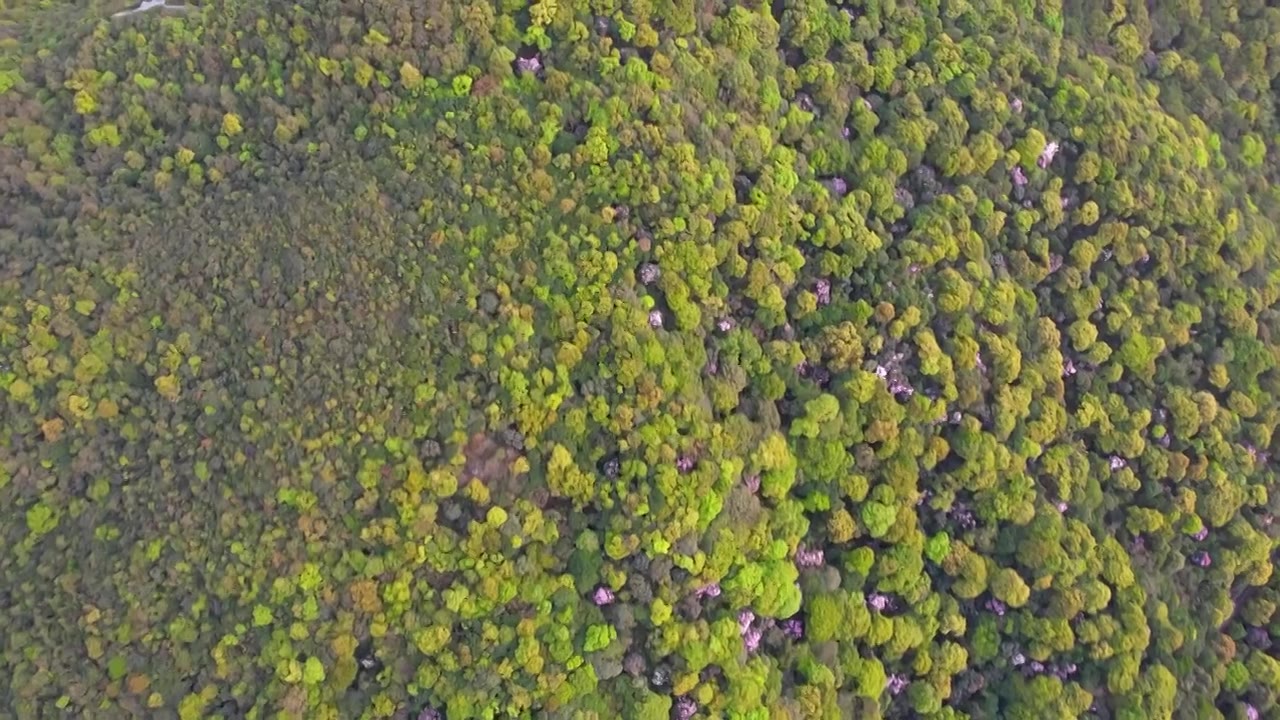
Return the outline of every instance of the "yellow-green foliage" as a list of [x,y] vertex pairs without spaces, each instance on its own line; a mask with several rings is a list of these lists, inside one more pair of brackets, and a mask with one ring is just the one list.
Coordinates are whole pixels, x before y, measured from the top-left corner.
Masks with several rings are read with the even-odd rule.
[[1280,670],[1269,654],[1276,622],[1274,435],[1280,419],[1277,122],[1273,105],[1280,13],[1263,3],[977,0],[938,2],[532,2],[228,3],[109,17],[94,3],[16,3],[0,60],[0,526],[1,696],[14,717],[441,717],[1010,718],[1143,717],[1265,716],[1280,699]]

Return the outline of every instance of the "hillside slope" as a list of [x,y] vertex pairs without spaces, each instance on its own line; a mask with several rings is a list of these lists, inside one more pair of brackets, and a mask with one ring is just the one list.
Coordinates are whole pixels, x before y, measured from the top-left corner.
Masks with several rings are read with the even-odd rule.
[[0,11],[0,504],[1,717],[358,718],[1254,718],[1279,714],[1275,463],[1280,415],[1280,275],[1274,83],[1280,72],[1280,12],[1257,0],[1230,3],[1025,0],[694,2],[690,0],[307,1],[288,4],[215,1],[112,18],[123,3],[18,3]]

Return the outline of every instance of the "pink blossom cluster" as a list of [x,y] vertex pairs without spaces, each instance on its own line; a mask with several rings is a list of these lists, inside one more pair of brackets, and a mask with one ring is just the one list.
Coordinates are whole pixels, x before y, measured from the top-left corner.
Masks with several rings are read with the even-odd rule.
[[1127,461],[1119,456],[1113,454],[1110,458],[1110,467],[1113,471],[1125,468],[1127,465]]
[[763,636],[763,628],[756,625],[757,617],[750,609],[745,609],[739,612],[738,618],[740,633],[743,639],[745,651],[750,654],[757,651]]
[[712,582],[695,590],[695,596],[699,598],[713,598],[718,597],[721,593],[721,588],[719,583]]
[[677,458],[676,465],[677,470],[682,474],[686,474],[692,471],[696,465],[696,459],[690,455],[682,455]]
[[614,591],[608,587],[602,585],[595,590],[592,596],[592,602],[596,605],[602,607],[612,604],[616,598]]
[[1010,173],[1012,181],[1016,187],[1025,187],[1028,183],[1028,179],[1020,166],[1015,166]]
[[1208,527],[1202,526],[1197,532],[1192,535],[1193,539],[1199,542],[1205,540],[1209,532]]
[[899,695],[909,685],[909,680],[903,675],[895,673],[890,675],[887,679],[886,686],[890,693],[895,696]]
[[786,636],[794,640],[799,640],[803,638],[804,634],[804,624],[799,618],[792,618],[783,621],[778,625]]
[[1069,357],[1063,361],[1063,377],[1069,377],[1074,375],[1078,371],[1073,361]]
[[825,555],[823,549],[809,549],[801,548],[797,550],[795,557],[795,562],[798,567],[805,568],[819,567],[823,565],[825,561]]
[[987,610],[998,616],[1004,616],[1007,610],[1007,606],[1001,601],[995,598],[989,598],[985,604]]
[[729,332],[734,326],[733,320],[728,317],[718,319],[717,324],[717,329],[721,332]]
[[659,266],[653,263],[645,263],[640,267],[639,274],[639,278],[642,283],[646,285],[652,284],[660,278],[661,272]]
[[1261,451],[1251,444],[1246,443],[1244,446],[1251,459],[1257,463],[1266,463],[1269,459],[1269,455],[1266,451]]
[[891,599],[886,595],[879,593],[872,593],[866,600],[867,605],[877,611],[883,612],[891,606]]
[[1017,113],[1021,113],[1023,109],[1023,102],[1019,97],[1015,97],[1011,99],[1009,104],[1012,110]]
[[674,706],[676,720],[689,720],[697,713],[698,707],[695,701],[691,698],[687,696],[681,696],[676,699]]
[[825,279],[820,279],[816,282],[815,291],[818,305],[825,306],[831,302],[831,287],[830,280]]
[[759,491],[761,483],[761,477],[757,474],[750,474],[744,480],[744,484],[751,493],[756,493]]
[[537,55],[526,58],[521,57],[517,59],[517,67],[520,72],[531,72],[536,73],[542,69],[542,64],[540,59]]
[[1026,657],[1019,651],[1012,658],[1012,664],[1016,667],[1022,667],[1024,675],[1028,676],[1046,674],[1051,675],[1061,680],[1065,680],[1077,673],[1079,667],[1074,663],[1068,663],[1061,665],[1054,663],[1047,664],[1037,661],[1027,662]]
[[1058,142],[1050,141],[1045,147],[1037,161],[1039,168],[1047,168],[1056,156],[1060,148]]
[[971,508],[963,503],[957,503],[947,512],[952,522],[962,529],[971,529],[976,527],[976,518]]
[[1211,566],[1212,562],[1211,555],[1205,551],[1198,551],[1191,556],[1191,561],[1198,566],[1204,568]]
[[655,309],[649,312],[648,317],[648,322],[651,327],[657,329],[663,327],[664,321],[662,311]]
[[875,371],[876,375],[887,382],[890,392],[896,396],[904,395],[909,397],[915,393],[914,389],[906,380],[899,366],[904,358],[903,353],[896,353],[883,364],[878,364]]

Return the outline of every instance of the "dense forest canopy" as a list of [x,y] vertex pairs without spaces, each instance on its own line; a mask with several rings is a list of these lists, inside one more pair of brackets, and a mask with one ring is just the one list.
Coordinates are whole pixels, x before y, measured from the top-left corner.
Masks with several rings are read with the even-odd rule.
[[309,0],[290,3],[209,0],[130,13],[125,1],[0,3],[0,555],[0,718],[355,718],[974,718],[1280,718],[1280,580],[1274,576],[1280,412],[1280,128],[1273,96],[1280,70],[1280,11],[1263,0],[705,0]]

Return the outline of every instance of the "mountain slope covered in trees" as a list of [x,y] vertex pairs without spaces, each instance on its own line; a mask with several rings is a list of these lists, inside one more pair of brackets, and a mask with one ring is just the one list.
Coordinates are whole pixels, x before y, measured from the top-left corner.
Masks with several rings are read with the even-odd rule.
[[293,3],[222,0],[114,17],[123,5],[96,0],[0,6],[0,544],[0,717],[313,718],[1226,718],[1280,717],[1280,580],[1273,576],[1280,385],[1280,261],[1275,82],[1280,73],[1280,11],[1259,0],[782,0],[761,4],[684,0],[311,0]]

